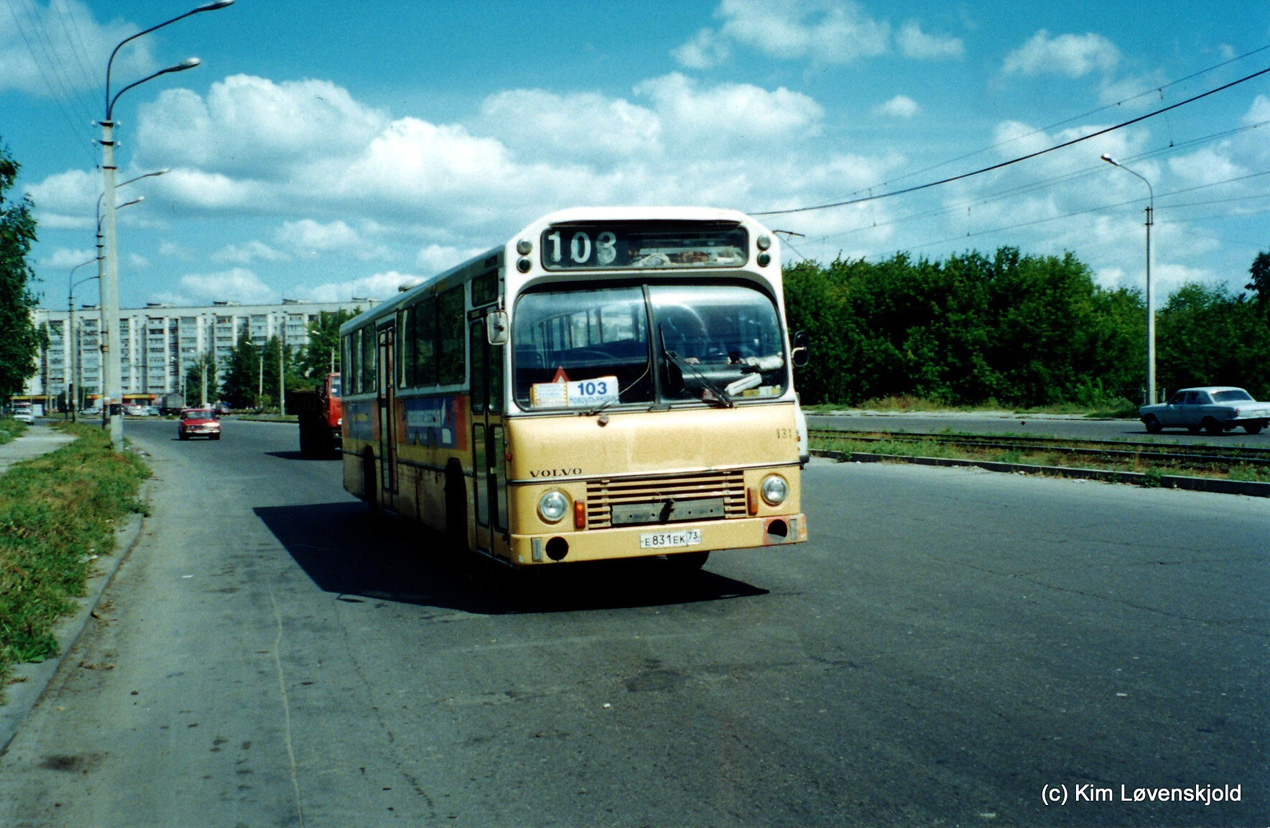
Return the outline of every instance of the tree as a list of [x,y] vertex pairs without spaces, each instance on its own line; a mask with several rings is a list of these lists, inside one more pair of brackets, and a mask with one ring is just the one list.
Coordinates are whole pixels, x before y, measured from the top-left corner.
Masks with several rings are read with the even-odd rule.
[[341,310],[333,312],[324,311],[310,324],[308,345],[303,349],[298,359],[297,372],[300,377],[306,380],[305,387],[314,387],[328,372],[340,370],[339,363],[340,349],[339,330],[341,325],[361,312],[360,308],[353,311]]
[[214,355],[210,352],[204,352],[198,356],[190,366],[185,377],[185,388],[186,404],[191,406],[196,399],[201,405],[204,401],[204,382],[206,382],[206,402],[210,404],[220,399],[220,392],[218,382],[218,367]]
[[264,402],[260,397],[260,381],[262,369],[262,349],[247,339],[243,339],[235,345],[231,351],[222,382],[222,397],[234,408],[254,408],[263,406]]
[[1260,252],[1254,260],[1250,268],[1251,281],[1245,287],[1256,294],[1256,301],[1260,304],[1270,307],[1270,252]]
[[0,332],[0,398],[6,399],[21,391],[25,383],[37,370],[37,356],[45,338],[33,323],[31,311],[37,305],[37,298],[30,287],[36,276],[25,260],[36,238],[36,222],[32,214],[34,206],[28,195],[18,201],[6,200],[5,194],[14,185],[20,166],[11,156],[4,145],[0,143]]
[[1115,404],[1135,396],[1141,373],[1136,343],[1142,342],[1142,303],[1139,296],[1121,290],[1107,291],[1096,285],[1088,268],[1073,256],[1024,256],[1016,248],[1002,247],[991,257],[972,251],[943,261],[913,260],[903,252],[879,263],[837,260],[825,268],[814,262],[800,262],[784,269],[787,318],[792,330],[806,329],[811,336],[811,363],[799,371],[797,382],[804,403],[853,404],[890,397],[916,397],[951,404],[997,402],[1025,406],[1073,402],[1084,405]]

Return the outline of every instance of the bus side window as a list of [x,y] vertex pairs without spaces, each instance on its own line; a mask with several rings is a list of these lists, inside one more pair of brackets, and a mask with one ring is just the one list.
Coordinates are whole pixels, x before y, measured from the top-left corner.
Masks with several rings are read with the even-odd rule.
[[377,346],[375,329],[373,325],[368,325],[361,330],[361,391],[365,393],[376,391],[376,364]]
[[410,387],[416,384],[415,328],[417,327],[417,318],[416,305],[401,310],[398,328],[401,334],[398,338],[398,345],[400,353],[398,359],[399,367],[398,387]]
[[414,331],[414,355],[416,362],[414,373],[415,385],[424,387],[437,385],[436,344],[436,297],[428,297],[413,307],[416,323]]
[[466,377],[465,354],[466,349],[465,340],[466,332],[463,285],[442,293],[438,298],[438,316],[439,350],[438,359],[439,371],[438,382],[443,385],[462,384]]

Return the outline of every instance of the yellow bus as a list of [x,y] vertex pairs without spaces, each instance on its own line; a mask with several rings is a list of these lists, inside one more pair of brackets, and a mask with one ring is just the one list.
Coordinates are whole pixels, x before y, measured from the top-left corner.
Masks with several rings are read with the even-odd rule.
[[702,208],[579,208],[546,215],[502,245],[400,293],[341,326],[344,487],[372,507],[442,531],[455,545],[516,567],[660,555],[684,568],[700,567],[714,550],[793,544],[807,539],[807,525],[800,504],[800,472],[805,456],[805,429],[793,386],[793,362],[806,354],[805,343],[786,332],[778,238],[739,211]]

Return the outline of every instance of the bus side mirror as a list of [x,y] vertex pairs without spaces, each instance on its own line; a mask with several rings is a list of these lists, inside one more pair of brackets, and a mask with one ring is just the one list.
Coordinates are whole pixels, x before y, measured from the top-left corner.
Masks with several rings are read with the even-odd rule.
[[507,312],[500,310],[491,310],[486,317],[487,338],[490,345],[505,345],[509,339],[509,326]]
[[792,338],[791,357],[794,366],[800,368],[806,366],[809,361],[809,337],[805,331],[797,331]]

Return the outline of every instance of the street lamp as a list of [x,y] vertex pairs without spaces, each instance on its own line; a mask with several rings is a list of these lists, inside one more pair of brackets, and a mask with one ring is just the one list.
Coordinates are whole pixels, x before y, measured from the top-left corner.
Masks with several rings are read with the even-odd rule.
[[76,420],[76,394],[78,358],[79,350],[74,325],[74,304],[73,295],[74,287],[86,281],[100,278],[99,274],[82,279],[77,282],[73,281],[74,273],[81,268],[98,261],[98,257],[79,264],[72,268],[68,276],[68,319],[63,340],[70,343],[70,379],[66,386],[66,394],[69,417],[72,421]]
[[102,127],[102,165],[104,177],[104,251],[105,265],[102,282],[102,312],[105,341],[103,368],[104,415],[110,432],[112,446],[116,451],[123,448],[121,346],[118,288],[118,256],[115,211],[116,169],[114,160],[113,109],[120,96],[131,88],[165,74],[182,71],[199,65],[198,58],[192,58],[161,70],[126,86],[111,97],[111,73],[115,56],[124,45],[144,35],[197,13],[219,9],[232,4],[234,0],[216,0],[130,36],[117,44],[108,61],[105,80],[105,117],[100,123]]
[[1153,224],[1154,198],[1152,185],[1148,179],[1135,171],[1117,162],[1108,154],[1104,153],[1100,159],[1137,177],[1147,185],[1149,194],[1149,202],[1146,212],[1145,227],[1146,231],[1145,285],[1147,324],[1147,380],[1148,404],[1154,405],[1158,402],[1155,378],[1156,372],[1155,316],[1151,274],[1151,228]]

